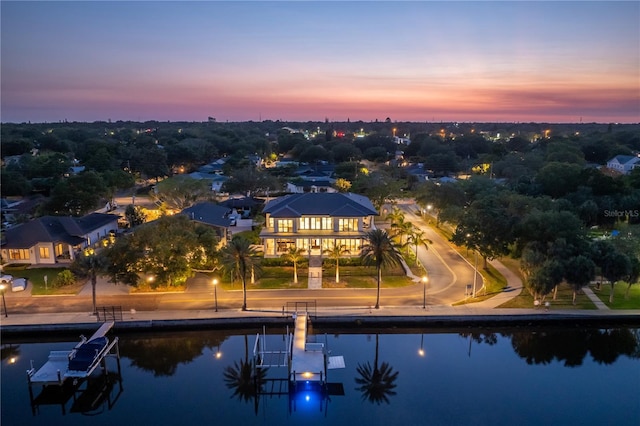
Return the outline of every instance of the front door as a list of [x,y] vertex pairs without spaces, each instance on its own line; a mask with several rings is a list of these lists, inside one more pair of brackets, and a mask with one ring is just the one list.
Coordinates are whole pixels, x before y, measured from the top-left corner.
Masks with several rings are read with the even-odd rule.
[[321,255],[322,253],[321,239],[317,238],[313,238],[309,240],[309,244],[310,254],[313,255]]

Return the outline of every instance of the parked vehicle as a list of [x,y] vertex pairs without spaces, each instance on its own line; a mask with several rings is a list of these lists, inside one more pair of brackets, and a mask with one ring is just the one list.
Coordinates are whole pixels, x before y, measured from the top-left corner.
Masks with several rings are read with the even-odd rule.
[[27,284],[27,279],[25,278],[15,278],[12,280],[11,287],[12,291],[15,292],[22,291],[26,290]]
[[10,275],[2,275],[0,278],[0,283],[4,284],[8,287],[10,287],[12,292],[25,291],[27,284],[27,278],[15,278]]

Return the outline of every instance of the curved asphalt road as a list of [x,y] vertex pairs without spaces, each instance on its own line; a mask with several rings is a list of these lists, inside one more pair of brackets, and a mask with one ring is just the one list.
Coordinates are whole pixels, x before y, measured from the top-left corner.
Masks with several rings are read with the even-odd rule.
[[[428,250],[423,246],[418,248],[418,259],[425,267],[429,276],[428,297],[428,304],[447,305],[464,299],[466,285],[473,285],[475,267],[451,247],[451,243],[442,237],[424,222],[423,218],[417,215],[418,207],[413,202],[405,202],[397,205],[405,214],[405,218],[424,231],[427,238],[434,243],[428,245]],[[478,273],[476,281],[476,293],[482,286],[482,276]]]

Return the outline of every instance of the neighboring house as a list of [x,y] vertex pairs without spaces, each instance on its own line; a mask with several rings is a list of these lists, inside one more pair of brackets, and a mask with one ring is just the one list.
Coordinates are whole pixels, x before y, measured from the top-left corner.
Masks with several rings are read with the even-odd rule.
[[306,193],[304,194],[293,194],[277,198],[268,202],[263,209],[265,216],[265,224],[260,234],[264,247],[264,257],[276,257],[286,252],[291,247],[303,248],[310,256],[321,255],[324,250],[332,248],[336,244],[344,246],[350,256],[356,256],[360,254],[366,232],[375,227],[374,218],[378,213],[368,198],[352,193]]
[[262,167],[263,163],[263,159],[260,156],[256,155],[251,155],[247,156],[247,158],[251,164],[252,163],[256,168],[258,168]]
[[404,168],[409,175],[415,176],[419,181],[424,181],[429,180],[432,175],[429,171],[425,170],[422,162],[417,164],[412,164]]
[[332,185],[335,181],[334,179],[324,178],[310,178],[312,179],[302,178],[303,179],[298,179],[286,183],[286,192],[291,193],[312,193],[327,192],[331,193],[338,192]]
[[262,205],[264,204],[264,200],[258,198],[233,195],[226,200],[219,203],[220,206],[223,206],[237,211],[243,219],[249,218],[254,213],[261,209]]
[[232,213],[232,209],[210,202],[202,202],[182,210],[181,214],[188,216],[191,220],[214,228],[222,244],[225,244],[229,236],[229,228],[233,223],[232,219],[228,216]]
[[205,174],[223,174],[223,167],[226,163],[228,159],[227,157],[222,157],[207,164],[198,168],[196,171]]
[[298,161],[286,158],[283,158],[276,161],[276,166],[277,168],[282,167],[299,167],[300,163]]
[[70,166],[65,176],[68,177],[71,175],[77,175],[82,172],[85,171],[85,166],[72,166],[71,168]]
[[206,180],[210,182],[211,186],[211,190],[215,192],[221,192],[222,185],[229,179],[228,177],[212,173],[211,174],[199,172],[194,172],[187,175],[193,179],[200,180]]
[[321,162],[317,162],[311,165],[306,164],[299,166],[295,172],[296,175],[303,177],[333,177],[335,170],[335,165],[322,161]]
[[92,213],[83,217],[53,216],[44,216],[6,230],[0,252],[3,260],[9,263],[32,264],[45,264],[68,263],[74,260],[77,253],[84,248],[97,245],[101,240],[109,236],[109,232],[117,230],[118,216],[114,215],[98,213]]
[[411,142],[410,138],[393,136],[394,142],[397,144],[401,144],[410,145],[411,143]]
[[22,156],[20,155],[14,155],[10,156],[6,156],[2,158],[3,162],[3,165],[19,164]]
[[607,168],[617,171],[623,174],[627,174],[631,172],[635,168],[640,166],[640,157],[634,156],[618,155],[607,162]]

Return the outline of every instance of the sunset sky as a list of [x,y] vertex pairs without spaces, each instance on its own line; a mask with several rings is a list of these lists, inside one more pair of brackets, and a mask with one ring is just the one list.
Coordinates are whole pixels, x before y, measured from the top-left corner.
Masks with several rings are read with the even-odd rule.
[[272,120],[297,121],[349,120],[448,121],[640,122],[640,2],[542,2],[432,2],[299,2],[201,2],[101,2],[1,2],[1,122],[35,122],[117,120],[206,121],[210,115],[220,121]]

